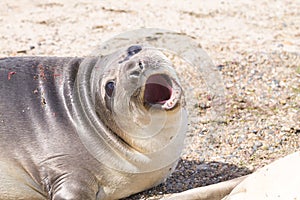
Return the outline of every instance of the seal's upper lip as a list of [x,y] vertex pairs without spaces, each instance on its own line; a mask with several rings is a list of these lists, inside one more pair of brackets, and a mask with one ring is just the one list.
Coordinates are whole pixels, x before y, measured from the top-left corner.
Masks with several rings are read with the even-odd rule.
[[144,102],[147,104],[154,105],[158,105],[165,109],[172,109],[177,103],[180,98],[181,93],[181,89],[175,81],[168,76],[164,74],[155,74],[148,77],[148,78],[145,84],[144,95]]

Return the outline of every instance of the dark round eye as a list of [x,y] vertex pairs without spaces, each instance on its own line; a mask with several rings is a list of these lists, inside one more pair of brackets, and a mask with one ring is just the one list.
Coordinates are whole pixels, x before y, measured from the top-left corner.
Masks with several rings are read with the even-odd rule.
[[106,93],[110,98],[112,96],[115,88],[115,83],[111,81],[107,83],[106,82],[105,89]]

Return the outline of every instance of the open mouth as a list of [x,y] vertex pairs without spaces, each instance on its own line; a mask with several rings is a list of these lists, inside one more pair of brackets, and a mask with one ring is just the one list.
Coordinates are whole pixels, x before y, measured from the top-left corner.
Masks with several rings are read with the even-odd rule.
[[145,85],[144,96],[144,102],[151,105],[161,105],[162,107],[163,108],[170,109],[174,107],[180,97],[181,90],[180,89],[168,76],[161,74],[154,74],[156,75],[151,75],[147,80]]

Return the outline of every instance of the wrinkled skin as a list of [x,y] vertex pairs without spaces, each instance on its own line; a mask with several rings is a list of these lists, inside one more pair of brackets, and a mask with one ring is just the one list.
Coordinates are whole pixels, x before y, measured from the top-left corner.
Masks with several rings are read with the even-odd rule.
[[[128,196],[159,184],[173,171],[179,157],[187,124],[181,90],[179,95],[170,97],[175,106],[167,107],[162,103],[145,106],[144,91],[146,91],[144,85],[148,77],[157,72],[165,74],[172,80],[172,90],[180,89],[176,74],[169,67],[170,63],[161,53],[154,51],[127,49],[105,57],[77,58],[37,57],[0,58],[0,199],[116,199]],[[136,66],[126,68],[129,62],[137,63],[142,58],[145,62],[139,77],[134,77],[139,83],[141,87],[135,88],[136,83],[130,81],[126,74]],[[108,99],[106,88],[107,80],[115,79],[116,83],[112,96]],[[152,119],[163,122],[158,129],[150,123]],[[159,68],[153,69],[154,61]],[[126,124],[130,126],[123,127]]]

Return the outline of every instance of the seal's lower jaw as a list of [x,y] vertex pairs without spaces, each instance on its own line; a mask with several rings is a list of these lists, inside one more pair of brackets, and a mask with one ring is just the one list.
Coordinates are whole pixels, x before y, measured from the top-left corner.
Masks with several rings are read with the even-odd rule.
[[178,103],[181,97],[181,93],[182,93],[180,86],[173,79],[166,75],[162,74],[154,74],[156,75],[151,75],[147,80],[145,84],[144,93],[144,102],[146,106],[153,106],[168,110],[172,109],[177,106]]

